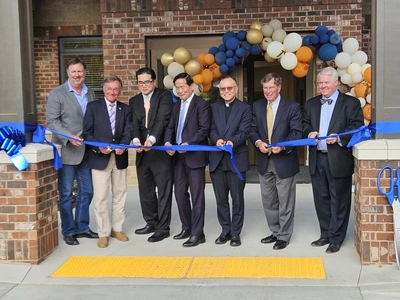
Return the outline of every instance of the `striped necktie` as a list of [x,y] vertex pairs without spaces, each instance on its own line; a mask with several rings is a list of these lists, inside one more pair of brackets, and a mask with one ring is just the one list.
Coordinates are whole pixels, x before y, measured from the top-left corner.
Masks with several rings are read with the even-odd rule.
[[[273,121],[273,112],[272,105],[273,104],[269,103],[267,109],[267,127],[268,133],[267,131],[268,137],[268,143],[271,144],[272,142]],[[271,155],[272,153],[272,149],[270,148],[268,148],[268,155]]]
[[145,116],[146,114],[145,119],[146,117],[145,122],[145,127],[148,128],[148,115],[150,107],[150,99],[148,95],[146,95],[145,98],[144,106],[145,110]]
[[115,103],[111,103],[110,105],[109,103],[109,115],[110,123],[113,136],[115,133]]

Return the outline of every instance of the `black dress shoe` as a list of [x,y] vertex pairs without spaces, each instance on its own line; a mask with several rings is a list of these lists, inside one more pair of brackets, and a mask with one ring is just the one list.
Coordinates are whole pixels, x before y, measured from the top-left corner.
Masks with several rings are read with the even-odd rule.
[[317,240],[312,242],[311,245],[311,246],[315,247],[319,247],[329,244],[329,239],[327,238],[320,238]]
[[288,244],[288,242],[281,240],[277,240],[273,247],[274,250],[280,250],[285,249]]
[[241,240],[239,235],[233,235],[231,240],[230,242],[230,246],[236,247],[241,245]]
[[231,240],[232,237],[230,233],[226,234],[225,233],[221,233],[219,237],[215,240],[215,244],[224,244],[228,241]]
[[203,235],[199,236],[191,236],[184,244],[183,242],[183,247],[194,247],[199,245],[200,244],[205,243],[205,236]]
[[73,236],[64,236],[64,241],[65,241],[67,245],[79,245],[79,243],[77,239]]
[[268,243],[272,243],[277,241],[277,237],[271,234],[271,235],[262,239],[261,238],[261,243],[268,244]]
[[74,235],[76,239],[77,238],[84,238],[97,239],[99,238],[98,233],[93,232],[93,231],[90,230],[87,232],[76,234]]
[[189,238],[191,234],[190,230],[182,230],[181,232],[173,237],[173,239],[178,240]]
[[146,225],[145,227],[138,229],[135,230],[135,234],[147,234],[155,232],[155,227],[153,226]]
[[326,253],[331,254],[335,253],[339,251],[341,247],[341,245],[334,244],[330,244],[326,250]]
[[169,232],[163,233],[159,232],[155,232],[153,235],[148,238],[148,242],[158,242],[163,240],[164,239],[169,237],[170,236]]

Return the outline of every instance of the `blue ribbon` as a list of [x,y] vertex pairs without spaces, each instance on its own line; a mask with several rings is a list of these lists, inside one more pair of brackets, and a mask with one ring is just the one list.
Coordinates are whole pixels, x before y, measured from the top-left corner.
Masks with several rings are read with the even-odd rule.
[[29,164],[23,155],[18,151],[26,145],[26,140],[24,135],[21,131],[12,128],[8,126],[5,126],[0,129],[0,149],[5,151],[10,158],[11,161],[18,170],[21,171],[28,168]]

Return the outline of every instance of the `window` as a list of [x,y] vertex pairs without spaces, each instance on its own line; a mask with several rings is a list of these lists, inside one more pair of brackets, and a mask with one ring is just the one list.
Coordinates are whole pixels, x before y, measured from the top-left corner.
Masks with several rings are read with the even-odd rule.
[[102,37],[75,37],[73,38],[60,38],[59,42],[60,56],[60,79],[61,83],[65,82],[67,78],[66,70],[68,61],[73,58],[76,57],[85,62],[86,66],[86,73],[85,84],[94,90],[96,98],[102,98],[103,96],[102,86],[104,78],[103,51],[102,44]]

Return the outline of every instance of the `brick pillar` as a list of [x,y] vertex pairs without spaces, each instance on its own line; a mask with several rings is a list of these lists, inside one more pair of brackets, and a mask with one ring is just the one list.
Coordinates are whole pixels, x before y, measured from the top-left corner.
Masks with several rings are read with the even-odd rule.
[[[355,159],[355,189],[356,187],[354,202],[355,243],[356,249],[359,254],[362,265],[369,265],[392,264],[396,262],[392,208],[385,197],[380,194],[377,188],[377,176],[381,168],[386,165],[392,166],[395,170],[399,165],[400,153],[400,140],[382,140],[370,140],[359,144],[354,147],[353,152]],[[388,187],[389,180],[381,181],[383,187]]]
[[21,262],[37,264],[43,261],[58,245],[58,220],[57,197],[57,172],[53,167],[53,151],[50,146],[39,144],[29,144],[20,151],[30,163],[28,169],[21,171],[17,170],[3,150],[0,154],[0,261]]

